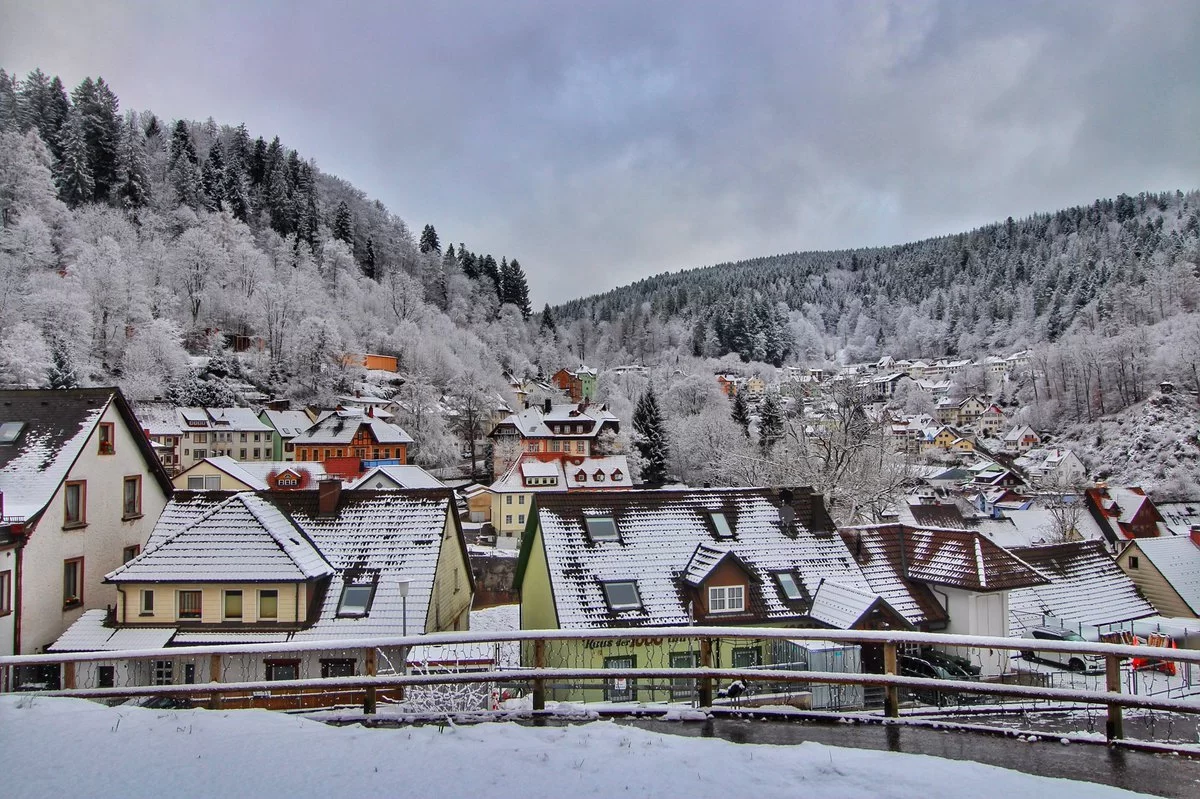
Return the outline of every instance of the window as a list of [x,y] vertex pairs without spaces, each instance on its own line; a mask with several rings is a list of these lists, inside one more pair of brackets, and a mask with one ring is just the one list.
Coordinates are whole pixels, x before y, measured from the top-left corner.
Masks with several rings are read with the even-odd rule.
[[240,590],[226,590],[224,593],[224,619],[241,619],[243,615],[243,592]]
[[617,469],[612,474],[612,480],[615,482],[620,482],[623,478],[623,474],[621,470]]
[[261,458],[261,448],[254,448],[253,451],[253,456],[256,460],[257,459]]
[[174,683],[173,667],[174,663],[170,660],[156,660],[152,662],[152,685],[170,685]]
[[525,514],[518,514],[518,524],[524,525],[525,521]]
[[709,586],[709,613],[727,613],[740,612],[745,609],[744,594],[744,586],[738,585],[734,586]]
[[190,490],[204,490],[204,476],[188,476],[187,481],[187,488]]
[[805,599],[803,593],[793,573],[789,572],[778,572],[774,575],[778,584],[786,599],[790,601],[797,601]]
[[587,475],[583,470],[579,470],[575,476],[576,481],[582,483],[587,481]]
[[184,665],[184,671],[183,682],[186,684],[195,684],[195,664],[190,663]]
[[253,442],[258,442],[262,441],[261,434],[257,433],[255,433],[253,437]]
[[507,494],[506,496],[505,494],[505,504],[510,505],[511,505],[513,501],[513,497],[511,494]]
[[139,615],[148,616],[154,615],[154,599],[155,595],[153,590],[141,590],[141,602]]
[[337,615],[341,617],[367,616],[374,593],[374,584],[353,584],[347,583],[343,588],[342,594],[339,603]]
[[605,479],[605,475],[602,470],[597,470],[593,475],[593,480],[596,482],[603,482]]
[[636,581],[623,581],[607,582],[602,584],[606,600],[612,611],[642,610],[642,603]]
[[[558,440],[552,440],[550,447],[551,452],[559,452],[561,444]],[[567,442],[567,446],[570,447],[569,442]]]
[[[636,701],[636,681],[625,677],[617,677],[605,681],[605,701]],[[604,662],[604,669],[632,669],[636,667],[636,657],[632,655],[623,655],[615,657],[605,657]]]
[[336,452],[336,456],[339,458],[343,457],[343,449],[337,449]]
[[0,615],[6,615],[12,612],[12,570],[0,571]]
[[[672,677],[671,682],[671,698],[675,701],[689,701],[695,697],[695,680],[687,677]],[[697,655],[692,652],[674,652],[669,654],[669,664],[671,668],[693,668],[697,666]]]
[[140,545],[130,545],[122,549],[122,563],[128,563],[140,554]]
[[760,666],[762,664],[761,651],[755,647],[734,647],[731,653],[731,664],[733,668],[751,668]]
[[716,531],[717,538],[733,538],[733,532],[724,513],[714,512],[710,516]]
[[524,505],[526,501],[526,497],[524,494],[520,494],[519,496],[518,494],[518,504],[523,505]]
[[178,619],[200,619],[202,614],[202,592],[198,590],[182,590],[178,592]]
[[247,448],[240,448],[239,460],[247,460]]
[[25,422],[4,422],[0,424],[0,444],[12,444],[19,436],[25,426]]
[[506,514],[508,515],[505,515],[505,524],[512,524],[513,518],[514,517],[510,514]]
[[196,449],[194,454],[195,460],[202,460],[208,457],[208,451],[205,449]]
[[205,432],[196,432],[193,437],[195,443],[208,443],[208,434]]
[[278,618],[278,590],[270,589],[272,590],[260,590],[258,595],[259,601],[258,616],[260,620],[273,620]]
[[321,678],[351,677],[356,676],[356,661],[353,659],[347,659],[340,658],[336,659],[320,659]]
[[115,443],[114,424],[105,422],[98,425],[99,447],[99,455],[111,455],[115,453]]
[[63,601],[64,609],[77,607],[83,604],[83,574],[84,558],[73,558],[64,561],[63,594]]
[[104,688],[110,688],[115,686],[115,666],[97,666],[97,687]]
[[290,680],[294,680],[299,678],[299,660],[291,659],[287,660],[268,660],[264,661],[266,674],[265,679],[269,681]]
[[579,454],[585,454],[585,442],[581,441],[577,441],[575,445],[576,453]]
[[241,431],[240,436],[240,441],[242,442],[246,442],[247,440],[247,433]]
[[126,476],[123,481],[123,519],[139,518],[142,514],[141,504],[142,504],[141,475]]
[[70,481],[65,484],[64,497],[64,527],[78,527],[86,524],[86,481]]
[[613,518],[609,517],[586,517],[585,521],[589,538],[594,542],[605,541],[619,541],[619,535]]
[[1139,556],[1130,556],[1128,561],[1130,570],[1135,570],[1139,569],[1140,561]]

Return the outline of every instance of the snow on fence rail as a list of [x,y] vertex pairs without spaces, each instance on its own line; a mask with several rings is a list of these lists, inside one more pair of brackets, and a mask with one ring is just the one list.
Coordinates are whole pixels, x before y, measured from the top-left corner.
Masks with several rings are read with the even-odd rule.
[[[32,689],[47,695],[105,698],[169,696],[205,701],[212,707],[256,706],[309,708],[359,704],[372,714],[380,701],[433,711],[454,712],[494,707],[504,688],[521,688],[532,694],[532,709],[543,709],[547,698],[587,696],[611,701],[686,701],[705,708],[719,702],[715,685],[740,681],[753,693],[755,688],[796,694],[816,686],[856,686],[882,692],[885,714],[898,716],[902,689],[942,697],[1007,697],[1023,702],[1062,702],[1106,706],[1108,738],[1123,738],[1123,707],[1200,715],[1200,700],[1123,693],[1121,664],[1130,657],[1200,665],[1200,652],[1156,647],[1038,640],[1037,651],[1094,658],[1103,664],[1103,685],[1068,689],[1013,682],[934,678],[902,673],[902,651],[931,647],[963,653],[1024,651],[1031,647],[1031,639],[891,631],[850,631],[780,628],[674,627],[587,630],[483,631],[329,641],[290,642],[50,654],[0,657],[0,691]],[[799,670],[787,659],[765,662],[780,646],[854,645],[875,651],[880,673],[829,669]]]

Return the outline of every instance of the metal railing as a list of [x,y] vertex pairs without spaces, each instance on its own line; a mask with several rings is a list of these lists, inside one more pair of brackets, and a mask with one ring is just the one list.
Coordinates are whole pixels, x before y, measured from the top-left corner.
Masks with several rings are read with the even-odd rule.
[[[182,647],[0,657],[0,691],[35,689],[41,695],[103,699],[167,696],[203,701],[211,707],[251,706],[306,707],[358,704],[370,715],[381,701],[406,701],[423,689],[455,687],[477,704],[501,686],[524,686],[534,711],[545,709],[548,692],[566,698],[590,695],[621,702],[644,694],[664,703],[688,696],[696,707],[713,707],[720,682],[769,687],[852,686],[882,689],[884,715],[900,715],[902,691],[942,692],[958,696],[1002,697],[1028,703],[1053,702],[1104,707],[1108,740],[1123,739],[1123,710],[1128,708],[1200,715],[1200,699],[1129,694],[1122,690],[1123,660],[1134,658],[1200,665],[1200,651],[1156,647],[892,631],[851,631],[785,628],[675,627],[583,630],[476,631],[349,640]],[[931,647],[962,653],[984,653],[1004,665],[1011,653],[1033,649],[1082,658],[1095,655],[1103,663],[1104,687],[1061,688],[992,680],[931,678],[902,673],[903,651]],[[795,663],[762,663],[762,654],[778,643],[856,645],[879,655],[880,673],[845,670],[795,670]],[[58,676],[41,682],[27,679],[32,674]]]

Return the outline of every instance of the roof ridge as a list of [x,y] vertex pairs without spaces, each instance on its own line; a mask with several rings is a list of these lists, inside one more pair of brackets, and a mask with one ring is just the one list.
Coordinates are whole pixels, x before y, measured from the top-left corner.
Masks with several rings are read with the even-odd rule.
[[[260,503],[275,512],[299,537],[315,553],[322,563],[332,570],[332,566],[316,544],[310,540],[297,523],[272,503],[268,502],[257,494],[245,492],[247,496],[235,495],[242,498],[243,505],[299,570],[307,576],[310,576],[306,567],[298,561],[297,555],[282,539],[271,523],[264,519],[261,512],[262,508],[255,506]],[[250,504],[249,499],[254,499],[255,505]]]
[[226,498],[194,520],[181,526],[173,533],[154,546],[142,551],[136,556],[104,576],[106,580],[115,577],[128,569],[133,564],[161,550],[180,537],[183,533],[188,531],[212,517],[216,513],[227,506],[245,492],[238,492]]

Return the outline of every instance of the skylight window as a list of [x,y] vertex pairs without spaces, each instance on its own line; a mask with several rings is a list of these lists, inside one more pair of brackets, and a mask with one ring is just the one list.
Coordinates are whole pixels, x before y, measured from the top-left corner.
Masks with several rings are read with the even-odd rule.
[[0,424],[0,444],[10,444],[14,442],[20,434],[25,426],[25,422],[4,422]]
[[610,609],[614,611],[642,610],[642,603],[636,581],[618,581],[603,583],[606,600]]
[[594,542],[603,541],[619,541],[619,535],[613,517],[587,517],[585,521],[589,538]]
[[785,597],[791,601],[798,601],[804,598],[803,593],[793,573],[791,572],[778,572],[774,575]]
[[732,538],[733,534],[732,530],[724,513],[715,512],[710,514],[713,523],[716,530],[716,534],[718,538]]
[[346,584],[343,588],[337,612],[338,617],[359,617],[367,615],[373,598],[374,588],[373,584]]

